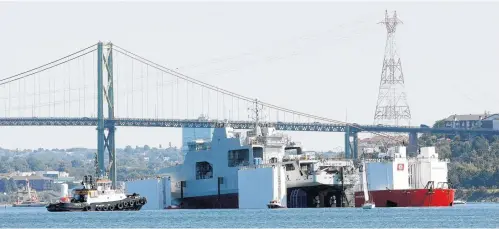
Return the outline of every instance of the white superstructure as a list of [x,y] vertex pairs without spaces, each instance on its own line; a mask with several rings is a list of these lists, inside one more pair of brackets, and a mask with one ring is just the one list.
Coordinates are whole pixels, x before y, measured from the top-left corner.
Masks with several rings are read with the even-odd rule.
[[159,177],[153,178],[140,180],[128,181],[126,183],[126,193],[139,193],[148,200],[146,204],[141,209],[148,210],[157,210],[164,209],[171,206],[171,182],[169,177]]
[[408,180],[408,163],[406,155],[406,147],[400,146],[399,147],[395,147],[389,150],[389,153],[383,158],[370,160],[366,161],[367,163],[367,171],[369,171],[367,175],[368,185],[368,190],[384,190],[388,189],[393,190],[402,189],[406,189],[409,187]]
[[367,160],[367,172],[368,190],[392,190],[413,189],[424,188],[429,181],[433,181],[437,186],[440,182],[442,184],[447,182],[447,161],[439,159],[434,147],[422,147],[416,158],[408,158],[406,154],[406,147],[398,146],[389,149],[388,153],[380,158]]
[[67,197],[69,193],[68,190],[68,184],[64,183],[61,183],[60,186],[60,197]]
[[[190,208],[234,208],[238,206],[238,196],[240,187],[246,187],[245,181],[240,183],[238,174],[240,169],[251,167],[258,169],[264,165],[283,166],[285,171],[280,178],[285,185],[280,186],[281,193],[287,193],[288,199],[292,200],[291,207],[305,207],[301,200],[305,199],[305,205],[309,206],[312,198],[317,198],[313,205],[323,207],[342,202],[347,194],[353,200],[353,193],[345,194],[342,187],[352,187],[358,183],[358,172],[351,160],[337,160],[316,158],[312,153],[304,152],[299,143],[293,142],[285,135],[270,127],[258,127],[253,130],[246,132],[245,137],[228,126],[221,128],[215,128],[211,141],[203,140],[194,140],[188,143],[189,150],[186,154],[184,163],[179,165],[160,170],[159,174],[171,177],[173,205],[184,205]],[[271,199],[267,199],[264,204],[268,204]],[[333,189],[324,187],[319,186],[335,187]],[[253,171],[256,175],[260,171]],[[300,202],[300,205],[293,204]],[[252,180],[253,183],[258,181]]]
[[416,189],[420,188],[424,188],[429,181],[433,181],[437,188],[449,181],[447,175],[448,170],[447,165],[449,161],[440,159],[434,147],[423,147],[420,151],[416,158],[411,158],[409,161],[409,183],[410,187]]
[[73,190],[73,196],[76,201],[82,200],[89,204],[98,203],[102,203],[116,201],[126,199],[126,195],[124,190],[118,189],[112,189],[112,182],[107,179],[98,179],[95,183],[95,189],[89,190],[83,194],[81,190]]
[[238,180],[239,178],[238,187],[239,193],[238,198],[239,208],[243,209],[248,208],[266,208],[270,200],[275,200],[280,203],[281,206],[287,206],[286,182],[284,178],[285,174],[285,170],[283,166],[269,165],[261,165],[263,166],[241,168],[238,172]]

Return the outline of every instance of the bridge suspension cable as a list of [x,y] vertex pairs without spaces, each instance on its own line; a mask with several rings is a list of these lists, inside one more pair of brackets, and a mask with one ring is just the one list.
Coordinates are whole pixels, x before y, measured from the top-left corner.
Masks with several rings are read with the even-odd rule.
[[0,113],[1,117],[70,117],[93,116],[85,112],[91,102],[85,101],[96,97],[91,94],[96,94],[96,86],[89,86],[86,73],[95,74],[95,63],[91,71],[85,70],[85,65],[86,59],[96,53],[96,46],[95,44],[48,63],[14,75],[0,79],[0,105],[3,109]]
[[[264,102],[206,83],[142,57],[117,45],[113,45],[113,52],[127,57],[132,60],[132,65],[121,64],[115,57],[114,61],[115,67],[114,73],[115,93],[115,102],[116,115],[123,109],[127,112],[131,112],[134,117],[134,103],[141,107],[142,118],[151,118],[151,113],[156,118],[167,113],[165,104],[166,100],[170,93],[165,93],[164,86],[171,86],[171,117],[182,117],[180,113],[186,114],[183,118],[189,118],[190,114],[195,113],[195,109],[189,108],[189,104],[197,99],[201,104],[199,108],[201,113],[210,112],[209,102],[216,99],[216,112],[217,120],[221,117],[231,119],[241,117],[241,101],[248,106],[259,105],[266,108],[269,121],[275,110],[276,121],[280,121],[280,112],[282,112],[286,122],[286,115],[298,118],[298,123],[303,118],[335,124],[340,124],[364,131],[360,126],[349,123],[305,113]],[[12,105],[17,105],[19,116],[26,116],[26,110],[31,109],[32,117],[42,114],[41,107],[48,106],[48,112],[43,113],[51,117],[56,117],[62,111],[62,117],[76,117],[71,115],[77,113],[77,117],[88,116],[86,109],[88,105],[92,106],[95,114],[97,89],[95,79],[89,84],[91,91],[87,89],[86,75],[89,71],[85,69],[85,58],[79,59],[92,53],[96,54],[96,43],[83,49],[48,63],[12,76],[0,79],[0,84],[5,90],[0,94],[8,96],[0,99],[4,107],[4,116],[12,116],[11,111]],[[78,70],[83,65],[83,74],[77,77],[71,76],[70,63],[61,75],[62,79],[58,80],[53,77],[41,80],[40,73],[50,70],[77,59]],[[185,82],[183,99],[187,106],[184,110],[179,108],[180,99],[179,79]],[[131,84],[127,84],[124,77],[128,74],[118,66],[131,66]],[[92,65],[91,76],[96,72],[96,57],[92,55]],[[13,88],[18,87],[18,97],[12,96],[12,87],[10,83],[17,82]],[[173,76],[172,81],[165,81],[164,73]],[[134,65],[134,60],[147,66],[138,68]],[[131,87],[131,95],[118,96],[127,92],[128,87]],[[34,74],[33,82],[26,83],[26,79]],[[40,86],[43,82],[48,82],[48,89]],[[391,136],[378,133],[373,133],[379,136],[391,138]],[[88,94],[94,102],[86,102]],[[138,71],[141,76],[135,79],[134,75]],[[126,106],[121,105],[118,101],[126,101]],[[158,70],[160,74],[155,74],[152,69]],[[119,87],[119,84],[125,84],[126,88]],[[133,96],[138,91],[142,96]],[[200,90],[196,89],[194,85],[201,86]],[[131,100],[131,108],[127,105]],[[263,118],[260,122],[266,122]],[[48,98],[44,97],[45,93]]]
[[[163,66],[140,56],[117,45],[114,45],[115,51],[148,65],[150,65],[158,70],[162,71],[166,73],[177,77],[187,81],[223,94],[243,100],[251,103],[255,102],[255,99],[217,87],[213,85],[209,84],[193,78],[169,68]],[[317,116],[308,114],[301,112],[296,111],[267,103],[266,102],[258,101],[259,104],[263,105],[268,108],[270,108],[284,112],[286,112],[301,116],[318,120],[323,121],[339,124],[349,125],[349,123],[339,121],[322,117]]]
[[[21,79],[32,75],[52,68],[68,62],[77,58],[83,56],[92,52],[95,51],[96,44],[92,44],[94,45],[89,46],[86,48],[63,57],[48,63],[31,69],[14,75],[9,77],[7,77],[0,79],[1,85]],[[32,72],[41,68],[45,68],[41,70],[32,73],[29,72]],[[84,52],[86,53],[84,53],[75,57],[72,56]],[[8,81],[9,82],[2,82],[7,80],[15,78],[16,78],[16,79]],[[94,48],[94,49],[87,52],[85,52],[87,50],[92,48]],[[31,74],[26,75],[24,75],[28,73],[30,73]],[[43,67],[49,66],[51,66],[46,68]],[[15,77],[21,76],[23,76],[18,78]],[[59,62],[63,60],[66,60],[62,62]],[[56,64],[54,65],[51,64]]]
[[[229,91],[199,80],[193,78],[189,76],[169,68],[147,59],[141,56],[121,47],[117,45],[113,45],[115,49],[113,50],[126,56],[163,72],[192,83],[217,92],[245,101],[249,103],[253,103],[257,100],[234,92]],[[273,109],[277,111],[286,112],[295,115],[313,119],[319,121],[327,122],[335,124],[343,125],[363,131],[369,132],[376,135],[383,137],[388,138],[392,140],[399,141],[399,140],[389,135],[365,130],[361,127],[357,125],[345,122],[310,114],[305,113],[282,107],[258,100],[258,104],[262,105],[270,109]]]

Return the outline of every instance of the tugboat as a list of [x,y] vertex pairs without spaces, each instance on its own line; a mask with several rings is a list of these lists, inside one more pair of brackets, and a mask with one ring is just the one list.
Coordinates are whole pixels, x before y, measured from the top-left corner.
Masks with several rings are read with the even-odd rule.
[[138,211],[147,203],[147,199],[135,193],[131,195],[126,195],[123,189],[113,189],[111,180],[104,178],[99,178],[94,182],[92,176],[84,176],[82,183],[83,187],[78,189],[73,189],[73,195],[71,198],[63,200],[57,203],[52,203],[47,206],[48,212],[74,211]]
[[[38,198],[36,191],[30,187],[30,184],[28,179],[26,179],[26,185],[25,189],[22,189],[17,192],[17,199],[16,203],[13,204],[12,207],[43,207],[47,206],[48,203],[44,202],[41,202]],[[25,199],[26,195],[27,193],[27,200]]]

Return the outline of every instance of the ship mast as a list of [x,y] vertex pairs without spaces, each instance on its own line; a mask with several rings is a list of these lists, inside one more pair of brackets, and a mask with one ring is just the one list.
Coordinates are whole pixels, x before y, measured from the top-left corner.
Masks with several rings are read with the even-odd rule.
[[263,105],[259,104],[259,103],[258,99],[255,99],[254,104],[254,108],[247,108],[253,113],[254,117],[253,116],[254,124],[254,132],[255,136],[261,135],[260,134],[260,130],[259,123],[261,110],[263,109]]

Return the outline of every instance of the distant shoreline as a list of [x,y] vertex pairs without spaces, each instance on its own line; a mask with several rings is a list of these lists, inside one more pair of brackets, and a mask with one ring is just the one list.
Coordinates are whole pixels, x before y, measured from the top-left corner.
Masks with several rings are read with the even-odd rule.
[[481,188],[483,189],[457,189],[455,195],[455,199],[463,200],[470,203],[472,202],[477,203],[486,203],[484,202],[493,203],[499,203],[499,189],[487,189]]

